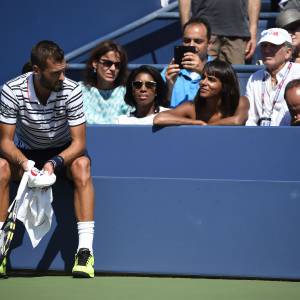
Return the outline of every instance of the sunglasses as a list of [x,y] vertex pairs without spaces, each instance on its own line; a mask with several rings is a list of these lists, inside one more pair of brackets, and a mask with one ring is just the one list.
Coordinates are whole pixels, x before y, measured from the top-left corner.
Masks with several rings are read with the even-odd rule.
[[107,60],[103,59],[98,62],[103,65],[103,67],[107,68],[107,69],[111,68],[112,65],[114,65],[116,69],[120,69],[121,65],[121,62],[114,62],[110,60]]
[[141,89],[143,85],[148,89],[155,89],[157,84],[156,83],[155,81],[133,81],[132,83],[132,87],[135,89]]

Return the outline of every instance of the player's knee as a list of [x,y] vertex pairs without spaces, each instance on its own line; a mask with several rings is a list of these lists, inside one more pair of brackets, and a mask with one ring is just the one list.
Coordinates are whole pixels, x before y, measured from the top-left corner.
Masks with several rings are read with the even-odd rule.
[[80,157],[73,162],[71,168],[72,176],[74,180],[85,181],[89,179],[90,177],[90,160],[86,157]]
[[11,173],[9,164],[7,160],[0,158],[0,181],[3,182],[9,181],[11,176]]

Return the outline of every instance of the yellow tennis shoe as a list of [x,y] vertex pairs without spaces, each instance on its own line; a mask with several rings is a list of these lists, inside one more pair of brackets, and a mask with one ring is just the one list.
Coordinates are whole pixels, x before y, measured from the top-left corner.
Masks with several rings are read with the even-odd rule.
[[80,248],[75,256],[75,261],[74,266],[72,270],[73,277],[80,278],[93,278],[94,276],[94,258],[89,249],[85,248]]
[[5,256],[0,266],[0,278],[6,278],[7,276],[6,272],[6,268],[7,260]]

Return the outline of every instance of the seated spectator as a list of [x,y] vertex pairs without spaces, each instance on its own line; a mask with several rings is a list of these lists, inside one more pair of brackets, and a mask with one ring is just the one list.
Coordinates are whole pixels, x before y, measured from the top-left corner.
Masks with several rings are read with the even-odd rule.
[[154,116],[161,111],[166,110],[166,108],[162,107],[166,101],[166,86],[158,70],[150,66],[144,65],[134,70],[133,70],[128,78],[126,86],[125,102],[130,106],[136,108],[133,112],[128,115],[124,115],[119,117],[117,123],[122,124],[135,124],[152,125]]
[[80,82],[83,94],[84,110],[88,124],[106,124],[113,123],[116,117],[125,114],[132,109],[124,102],[126,76],[127,74],[127,56],[125,50],[119,45],[112,41],[104,41],[92,52],[86,67],[86,76],[84,82]]
[[170,102],[170,107],[175,107],[181,103],[187,101],[192,101],[197,93],[204,64],[211,59],[207,55],[207,51],[211,35],[210,25],[208,23],[205,19],[197,18],[192,18],[183,26],[183,46],[194,46],[196,49],[196,53],[186,52],[182,62],[182,69],[180,69],[179,65],[174,63],[174,58],[171,62],[161,73],[164,79],[166,80],[168,89],[168,99]]
[[299,79],[295,79],[289,82],[286,87],[285,90],[284,97],[286,101],[289,111],[286,115],[281,125],[283,125],[300,126],[300,77]]
[[184,103],[172,110],[159,113],[154,119],[154,124],[157,125],[244,125],[247,119],[247,112],[249,108],[247,97],[240,97],[239,87],[239,83],[235,73],[231,65],[225,62],[217,60],[209,62],[204,66],[202,78],[200,84],[200,88],[195,98],[194,102],[188,102]]
[[297,78],[299,78],[300,70],[300,65],[290,62],[292,51],[292,40],[289,34],[286,30],[279,28],[273,28],[262,31],[260,39],[258,43],[260,45],[262,56],[262,60],[265,68],[258,71],[251,75],[248,81],[246,89],[246,95],[248,98],[250,103],[249,116],[246,125],[255,126],[276,126],[280,125],[283,118],[288,109],[288,108],[284,99],[284,93],[285,87],[290,80]]
[[293,48],[292,61],[298,63],[300,63],[300,11],[297,9],[289,9],[281,12],[278,16],[276,20],[276,22],[277,26],[282,28],[288,31],[290,34],[292,38],[292,44]]

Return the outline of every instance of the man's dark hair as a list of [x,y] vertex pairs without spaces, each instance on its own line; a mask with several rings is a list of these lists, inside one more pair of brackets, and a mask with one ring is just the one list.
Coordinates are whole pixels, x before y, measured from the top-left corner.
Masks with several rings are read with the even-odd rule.
[[183,29],[183,33],[187,27],[191,25],[201,25],[201,24],[205,26],[207,31],[207,36],[208,42],[211,38],[211,27],[209,23],[205,18],[197,17],[193,17],[189,19],[189,21],[184,24]]
[[296,87],[300,87],[300,77],[299,79],[295,79],[290,81],[286,86],[284,94],[284,98],[286,99],[286,95],[288,91],[289,90]]
[[29,61],[27,62],[23,65],[22,70],[21,69],[22,74],[26,74],[25,73],[33,71],[31,62]]
[[118,75],[114,83],[115,88],[116,87],[121,85],[125,85],[126,81],[127,73],[127,65],[128,61],[127,54],[125,50],[122,46],[111,40],[107,40],[100,43],[92,52],[86,64],[85,77],[84,81],[85,85],[88,85],[93,87],[97,87],[97,73],[94,72],[93,63],[95,61],[99,61],[102,56],[111,51],[118,53],[120,57],[120,67]]
[[43,70],[47,67],[47,59],[50,58],[54,60],[55,62],[59,62],[63,61],[64,57],[64,51],[55,43],[53,41],[43,40],[38,43],[32,48],[31,55],[31,62],[32,66],[36,65]]
[[154,101],[154,106],[155,112],[159,112],[159,106],[167,106],[168,104],[166,98],[167,100],[166,93],[166,85],[159,71],[155,68],[151,66],[146,65],[142,65],[131,72],[127,80],[126,87],[126,93],[124,99],[127,104],[131,106],[136,108],[136,101],[133,95],[132,81],[133,82],[139,73],[144,73],[151,75],[153,78],[156,83],[156,95]]

